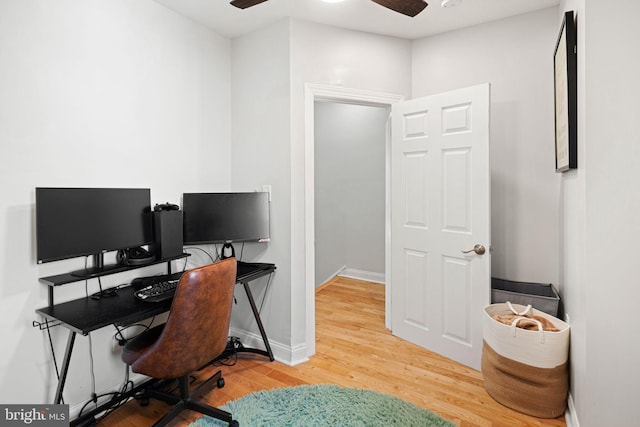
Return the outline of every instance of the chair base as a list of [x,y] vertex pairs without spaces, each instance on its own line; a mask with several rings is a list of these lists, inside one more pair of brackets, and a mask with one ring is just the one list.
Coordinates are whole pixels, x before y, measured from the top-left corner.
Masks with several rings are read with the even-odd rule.
[[220,388],[224,386],[224,380],[220,371],[218,371],[190,393],[189,386],[189,375],[178,378],[178,383],[180,392],[179,396],[174,394],[163,392],[158,390],[150,389],[145,390],[144,397],[151,397],[164,401],[175,406],[152,426],[156,427],[165,426],[183,410],[191,410],[220,420],[226,422],[231,426],[239,426],[238,422],[232,418],[232,414],[217,408],[205,404],[192,398],[197,394],[199,390],[212,381],[216,381],[216,386]]

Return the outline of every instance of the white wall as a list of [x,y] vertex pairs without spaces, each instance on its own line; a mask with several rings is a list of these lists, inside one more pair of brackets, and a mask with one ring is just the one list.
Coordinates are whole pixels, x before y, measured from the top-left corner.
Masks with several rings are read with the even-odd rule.
[[579,153],[583,153],[582,173],[564,178],[568,193],[574,184],[584,182],[584,199],[566,194],[567,205],[580,215],[579,207],[584,203],[584,229],[566,228],[565,235],[567,246],[574,248],[582,244],[584,248],[583,276],[568,273],[567,277],[579,298],[571,303],[581,311],[571,313],[573,325],[579,321],[578,339],[579,344],[575,351],[580,364],[574,367],[574,375],[581,375],[580,380],[574,382],[579,420],[582,426],[620,426],[637,425],[640,413],[636,398],[640,395],[640,366],[640,347],[636,325],[633,318],[640,300],[637,245],[640,240],[640,194],[635,186],[640,180],[640,129],[638,122],[640,107],[635,99],[640,90],[640,58],[629,50],[629,43],[640,39],[640,28],[637,24],[640,6],[637,1],[625,0],[617,3],[615,9],[602,2],[576,2],[584,17],[578,21],[584,28],[582,41],[585,45],[583,69],[584,87],[584,137],[578,141],[585,145]]
[[[40,265],[35,264],[34,193],[35,186],[151,187],[152,203],[179,202],[182,191],[213,187],[227,189],[230,185],[230,42],[151,1],[105,0],[86,1],[80,0],[3,0],[0,4],[0,181],[2,188],[0,203],[0,302],[3,348],[0,354],[0,403],[43,403],[52,401],[56,383],[46,334],[30,326],[36,318],[35,309],[47,305],[47,289],[37,278],[83,267],[83,258]],[[112,351],[112,328],[92,332],[97,393],[122,384],[125,370],[118,352]],[[77,338],[64,400],[73,406],[91,394],[88,337]],[[84,282],[56,288],[56,301],[85,296]],[[51,329],[59,365],[68,333],[63,327]],[[126,274],[102,278],[103,288],[128,281]],[[88,292],[97,291],[95,280],[88,282]],[[148,267],[139,273],[151,273],[160,267]]]
[[487,82],[491,84],[491,157],[492,237],[492,276],[506,279],[559,284],[559,177],[554,171],[553,131],[553,68],[552,58],[557,30],[557,8],[551,8],[540,11],[417,40],[413,42],[412,94],[413,98]]
[[335,28],[297,20],[291,20],[291,142],[290,152],[291,166],[290,172],[291,188],[291,235],[292,341],[294,346],[304,345],[306,338],[306,306],[307,292],[313,292],[305,284],[306,280],[305,273],[305,183],[305,129],[304,84],[309,83],[329,85],[338,85],[348,88],[396,94],[408,97],[410,93],[410,76],[411,50],[409,41]]
[[[290,216],[290,154],[290,111],[289,100],[290,80],[289,21],[284,19],[274,24],[232,41],[232,83],[233,139],[231,178],[233,191],[247,191],[262,190],[262,185],[272,185],[272,199],[270,209],[271,242],[267,244],[255,244],[246,246],[244,260],[276,263],[277,269],[267,294],[261,314],[271,346],[279,360],[290,360],[291,289]],[[242,292],[236,292],[238,303],[233,312],[232,325],[244,333],[259,333],[252,316],[249,304]],[[259,302],[266,293],[267,278],[250,283],[255,297]],[[259,341],[254,346],[262,345]]]
[[316,287],[330,279],[343,267],[383,278],[385,271],[385,249],[386,125],[389,113],[386,108],[329,102],[315,102],[315,110],[315,267]]
[[[262,319],[277,357],[285,362],[296,363],[306,358],[305,225],[304,83],[341,84],[347,87],[408,95],[410,85],[410,45],[408,41],[350,31],[301,21],[285,19],[246,36],[233,39],[233,157],[232,188],[249,190],[264,184],[272,185],[273,197],[271,209],[272,241],[266,250],[255,249],[259,258],[276,263],[278,268],[266,300]],[[245,163],[249,154],[255,159]],[[251,332],[251,325],[245,324],[246,329]]]
[[587,173],[585,112],[586,104],[586,84],[585,59],[586,55],[585,0],[571,0],[562,3],[558,12],[556,34],[560,29],[565,10],[573,10],[576,16],[577,35],[578,85],[578,168],[561,174],[560,218],[561,222],[561,255],[562,293],[565,311],[571,324],[571,335],[570,392],[577,411],[574,415],[587,426],[586,406],[588,385],[587,354],[587,329],[586,296],[587,292],[586,281],[586,173]]

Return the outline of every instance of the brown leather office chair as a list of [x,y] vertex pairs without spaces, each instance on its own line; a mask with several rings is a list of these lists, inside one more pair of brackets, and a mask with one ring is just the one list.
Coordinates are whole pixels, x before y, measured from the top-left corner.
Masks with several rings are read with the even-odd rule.
[[[168,413],[154,425],[164,426],[181,411],[185,409],[193,410],[227,422],[232,426],[239,425],[229,413],[192,399],[198,389],[190,393],[189,375],[207,364],[223,353],[227,344],[236,273],[236,260],[232,257],[216,263],[187,271],[182,276],[177,287],[167,322],[141,334],[126,344],[122,353],[122,360],[131,366],[132,371],[158,379],[178,379],[180,396],[153,390],[147,390],[149,397],[156,397],[175,405]],[[218,387],[224,386],[224,381],[219,370],[201,386],[215,380]]]

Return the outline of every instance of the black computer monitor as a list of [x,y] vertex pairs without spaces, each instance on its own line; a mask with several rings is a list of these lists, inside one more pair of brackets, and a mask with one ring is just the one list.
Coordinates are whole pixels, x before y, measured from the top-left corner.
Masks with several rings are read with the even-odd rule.
[[99,273],[105,268],[102,255],[106,252],[152,244],[153,238],[150,199],[150,189],[114,188],[36,188],[36,226],[37,262],[42,263],[90,255],[94,256],[93,267],[71,273],[80,276],[91,276]]
[[243,193],[183,193],[183,243],[189,245],[242,242],[268,242],[270,238],[269,217],[269,193],[263,192],[247,192]]

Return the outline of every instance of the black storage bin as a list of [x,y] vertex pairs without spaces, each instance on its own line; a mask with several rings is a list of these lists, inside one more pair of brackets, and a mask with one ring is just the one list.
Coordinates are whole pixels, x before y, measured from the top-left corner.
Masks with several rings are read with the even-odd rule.
[[511,281],[497,278],[492,278],[491,283],[491,303],[501,303],[510,302],[515,304],[528,305],[553,316],[557,318],[559,314],[560,298],[557,291],[552,284],[532,283]]

